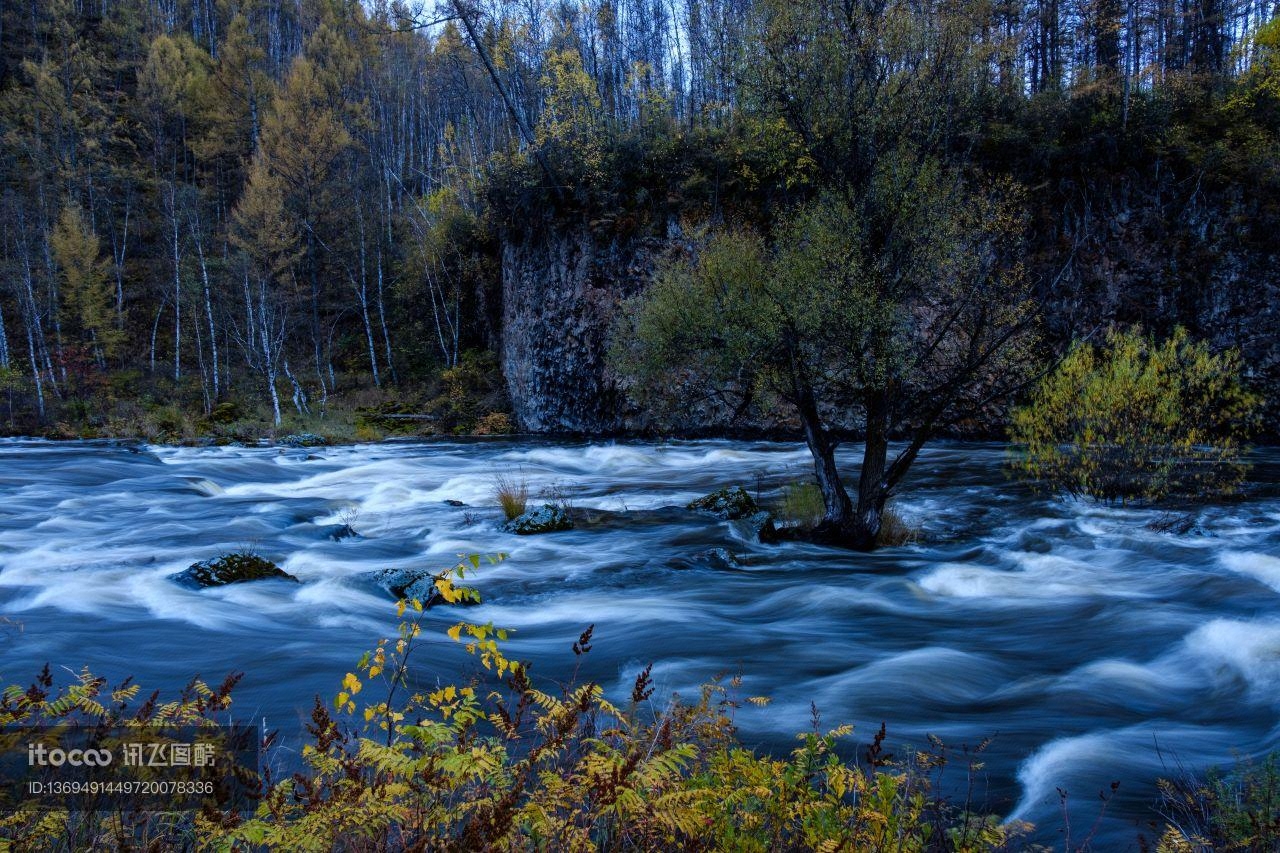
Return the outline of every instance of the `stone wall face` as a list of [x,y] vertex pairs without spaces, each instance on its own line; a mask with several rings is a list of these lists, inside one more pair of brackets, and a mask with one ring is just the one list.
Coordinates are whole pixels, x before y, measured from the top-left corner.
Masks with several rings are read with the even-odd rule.
[[652,268],[651,247],[644,241],[627,241],[595,234],[586,224],[562,228],[554,233],[504,241],[502,252],[503,301],[501,362],[518,425],[528,432],[604,433],[620,430],[624,423],[621,398],[606,364],[610,327],[621,300],[641,290]]

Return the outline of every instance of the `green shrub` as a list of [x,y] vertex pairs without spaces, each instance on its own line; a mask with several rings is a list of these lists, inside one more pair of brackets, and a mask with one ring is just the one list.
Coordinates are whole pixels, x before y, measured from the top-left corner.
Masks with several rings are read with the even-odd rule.
[[487,427],[497,425],[492,416],[508,407],[505,383],[495,355],[490,352],[469,351],[464,353],[457,364],[442,371],[437,382],[438,394],[427,402],[425,410],[436,418],[434,425],[441,433],[470,434],[477,431],[477,423],[488,418]]
[[1014,469],[1055,489],[1108,502],[1232,493],[1247,473],[1241,441],[1258,408],[1259,399],[1243,386],[1241,356],[1234,350],[1215,354],[1180,328],[1163,344],[1143,335],[1140,329],[1110,333],[1103,348],[1077,342],[1056,369],[1040,383],[1028,404],[1012,413],[1011,439],[1026,449],[1014,463]]
[[473,430],[476,435],[509,435],[516,431],[509,414],[502,412],[491,412],[478,419]]

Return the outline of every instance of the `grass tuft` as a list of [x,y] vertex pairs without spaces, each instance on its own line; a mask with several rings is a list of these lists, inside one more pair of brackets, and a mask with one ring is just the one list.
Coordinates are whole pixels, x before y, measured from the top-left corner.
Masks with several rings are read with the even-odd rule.
[[799,527],[803,529],[812,529],[821,521],[825,513],[825,505],[821,491],[817,484],[811,481],[796,481],[785,486],[776,508],[776,514],[785,525]]
[[502,474],[495,477],[494,494],[501,507],[507,520],[512,520],[525,513],[528,501],[529,493],[527,481],[522,477],[517,479],[514,475]]
[[884,547],[893,547],[916,543],[920,537],[920,527],[909,524],[895,509],[886,507],[882,514],[881,527],[877,537],[877,545]]

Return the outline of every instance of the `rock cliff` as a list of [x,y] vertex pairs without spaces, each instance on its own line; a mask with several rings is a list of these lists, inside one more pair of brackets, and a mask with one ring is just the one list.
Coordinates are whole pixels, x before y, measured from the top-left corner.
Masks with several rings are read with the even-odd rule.
[[[1271,402],[1262,439],[1280,439],[1276,417],[1280,391],[1280,243],[1249,232],[1251,213],[1243,200],[1184,198],[1152,192],[1141,197],[1115,186],[1090,191],[1088,203],[1076,204],[1034,221],[1027,256],[1028,272],[1037,283],[1047,338],[1057,347],[1111,322],[1138,323],[1161,335],[1180,324],[1219,347],[1240,346],[1254,381]],[[787,412],[752,410],[737,416],[722,402],[707,399],[673,412],[648,411],[633,404],[606,364],[609,332],[621,301],[643,290],[659,257],[677,245],[678,235],[619,234],[610,222],[560,222],[504,238],[502,249],[502,365],[519,428],[535,433],[593,433],[632,432],[697,433],[736,427],[749,432],[787,429]],[[970,425],[980,432],[1000,433],[1001,423]]]

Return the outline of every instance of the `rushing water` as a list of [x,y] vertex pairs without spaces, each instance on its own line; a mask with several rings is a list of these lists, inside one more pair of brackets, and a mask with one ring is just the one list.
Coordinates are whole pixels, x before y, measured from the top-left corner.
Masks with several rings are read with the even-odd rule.
[[[922,746],[931,732],[953,747],[995,737],[985,756],[984,805],[1042,825],[1041,840],[1052,843],[1063,824],[1057,787],[1069,791],[1077,839],[1097,815],[1100,789],[1122,782],[1102,828],[1106,849],[1125,849],[1151,813],[1156,776],[1274,750],[1280,741],[1280,452],[1259,453],[1248,499],[1196,510],[1196,529],[1184,536],[1151,531],[1156,511],[1101,507],[1038,496],[1004,477],[1002,446],[939,443],[920,456],[898,502],[902,515],[924,529],[921,543],[866,555],[802,544],[759,545],[740,527],[674,508],[717,487],[738,481],[768,502],[782,484],[805,475],[809,456],[799,445],[711,441],[656,444],[463,443],[385,444],[321,449],[231,448],[188,449],[0,441],[0,675],[5,683],[26,680],[45,662],[173,690],[197,672],[209,680],[243,669],[236,707],[296,737],[313,695],[331,696],[360,653],[394,628],[394,607],[367,574],[383,567],[444,567],[461,553],[506,551],[510,559],[475,576],[486,602],[465,617],[516,628],[508,650],[546,678],[565,679],[576,664],[568,647],[587,624],[596,624],[594,647],[580,672],[623,697],[640,669],[652,660],[659,692],[690,694],[718,673],[742,673],[742,695],[772,696],[770,706],[737,711],[745,741],[778,750],[809,725],[811,701],[829,724],[853,722],[863,740],[888,720],[891,744]],[[572,532],[527,538],[500,533],[492,483],[500,473],[527,478],[531,491],[559,489],[591,518]],[[269,581],[194,592],[166,579],[195,561],[248,545],[302,580],[301,585]],[[423,679],[452,678],[465,662],[443,636],[423,659]],[[329,534],[347,522],[362,536],[335,542]],[[458,614],[431,612],[430,622],[446,626]]]

